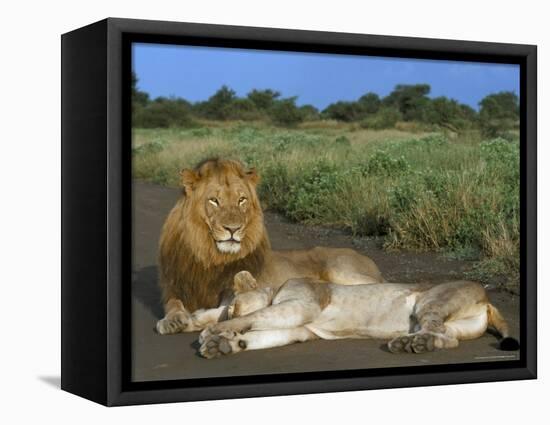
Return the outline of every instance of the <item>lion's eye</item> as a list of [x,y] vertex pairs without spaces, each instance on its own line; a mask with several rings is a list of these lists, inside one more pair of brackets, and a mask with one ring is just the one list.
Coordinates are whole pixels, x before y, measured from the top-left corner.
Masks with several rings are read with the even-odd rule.
[[241,197],[238,202],[239,205],[241,205],[248,200],[245,197]]
[[219,203],[217,199],[215,198],[210,198],[209,201],[212,205],[217,206],[219,206]]

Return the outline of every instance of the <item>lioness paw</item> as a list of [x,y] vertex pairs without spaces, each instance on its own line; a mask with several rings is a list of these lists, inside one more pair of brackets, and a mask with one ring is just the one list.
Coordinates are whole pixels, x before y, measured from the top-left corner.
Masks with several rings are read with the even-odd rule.
[[206,339],[207,339],[213,335],[214,334],[211,330],[212,327],[210,326],[201,331],[200,335],[199,333],[198,343],[202,345]]
[[202,356],[208,359],[210,359],[241,351],[246,348],[246,343],[238,338],[238,333],[230,331],[228,332],[224,332],[217,334],[211,334],[205,335],[201,334],[201,345],[199,351]]
[[435,336],[430,333],[421,333],[414,336],[412,342],[411,346],[414,353],[418,353],[429,352],[434,351],[435,347]]
[[191,324],[191,316],[185,311],[181,311],[179,312],[170,314],[165,317],[157,322],[156,327],[157,332],[162,335],[173,334],[182,332],[186,331]]
[[407,335],[395,338],[388,342],[388,348],[391,353],[420,353],[433,351],[435,348],[435,336],[430,333],[420,333],[413,335]]
[[215,325],[214,325],[206,327],[204,330],[203,329],[199,335],[199,339],[198,340],[199,344],[203,344],[205,341],[213,336],[221,333],[221,330]]
[[389,351],[393,353],[412,352],[411,344],[412,338],[411,336],[400,336],[402,337],[397,337],[392,340],[388,342],[388,347]]
[[230,329],[227,329],[226,322],[218,323],[207,327],[202,330],[199,336],[199,343],[202,344],[206,339],[211,337],[214,335],[222,334],[229,335],[236,335],[236,332]]

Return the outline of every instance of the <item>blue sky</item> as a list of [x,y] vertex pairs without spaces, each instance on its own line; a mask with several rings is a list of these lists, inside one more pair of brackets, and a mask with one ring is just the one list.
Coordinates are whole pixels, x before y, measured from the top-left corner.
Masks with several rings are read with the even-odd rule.
[[467,104],[477,109],[479,101],[488,94],[500,91],[513,91],[519,94],[519,65],[372,57],[326,54],[285,52],[150,44],[138,43],[133,45],[133,69],[139,78],[138,87],[153,97],[164,96],[182,97],[192,102],[205,100],[224,84],[235,90],[238,96],[244,96],[252,89],[273,89],[281,92],[282,97],[298,96],[297,104],[312,104],[321,109],[338,100],[354,100],[367,92],[374,92],[382,96],[389,94],[396,84],[426,83],[431,85],[431,97],[446,96]]

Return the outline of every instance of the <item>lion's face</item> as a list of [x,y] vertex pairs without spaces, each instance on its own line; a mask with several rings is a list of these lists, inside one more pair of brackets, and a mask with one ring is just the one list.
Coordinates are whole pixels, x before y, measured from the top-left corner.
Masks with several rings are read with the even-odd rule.
[[[207,161],[195,170],[183,170],[182,175],[182,181],[185,188],[187,201],[190,207],[189,211],[208,233],[210,242],[219,253],[239,257],[245,256],[255,248],[263,236],[263,217],[256,191],[258,177],[254,170],[246,171],[238,162],[226,160]],[[200,226],[193,231],[200,232]]]
[[221,184],[217,181],[213,181],[209,182],[204,190],[204,195],[202,200],[204,211],[204,219],[208,226],[212,237],[218,250],[223,253],[238,253],[241,249],[241,243],[247,232],[247,226],[250,220],[253,216],[250,199],[253,196],[249,187],[242,179],[234,176],[230,176],[226,184]]

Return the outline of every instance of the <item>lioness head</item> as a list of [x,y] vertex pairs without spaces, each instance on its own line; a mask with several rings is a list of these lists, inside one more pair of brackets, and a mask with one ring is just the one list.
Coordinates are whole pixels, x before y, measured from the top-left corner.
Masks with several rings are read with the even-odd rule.
[[[181,172],[181,181],[185,191],[187,215],[191,217],[194,228],[188,231],[200,233],[205,231],[210,244],[221,254],[242,258],[255,249],[264,236],[263,216],[256,190],[259,177],[254,169],[246,169],[240,162],[232,160],[210,159],[202,162],[193,169],[186,169]],[[205,243],[204,238],[201,242]]]

